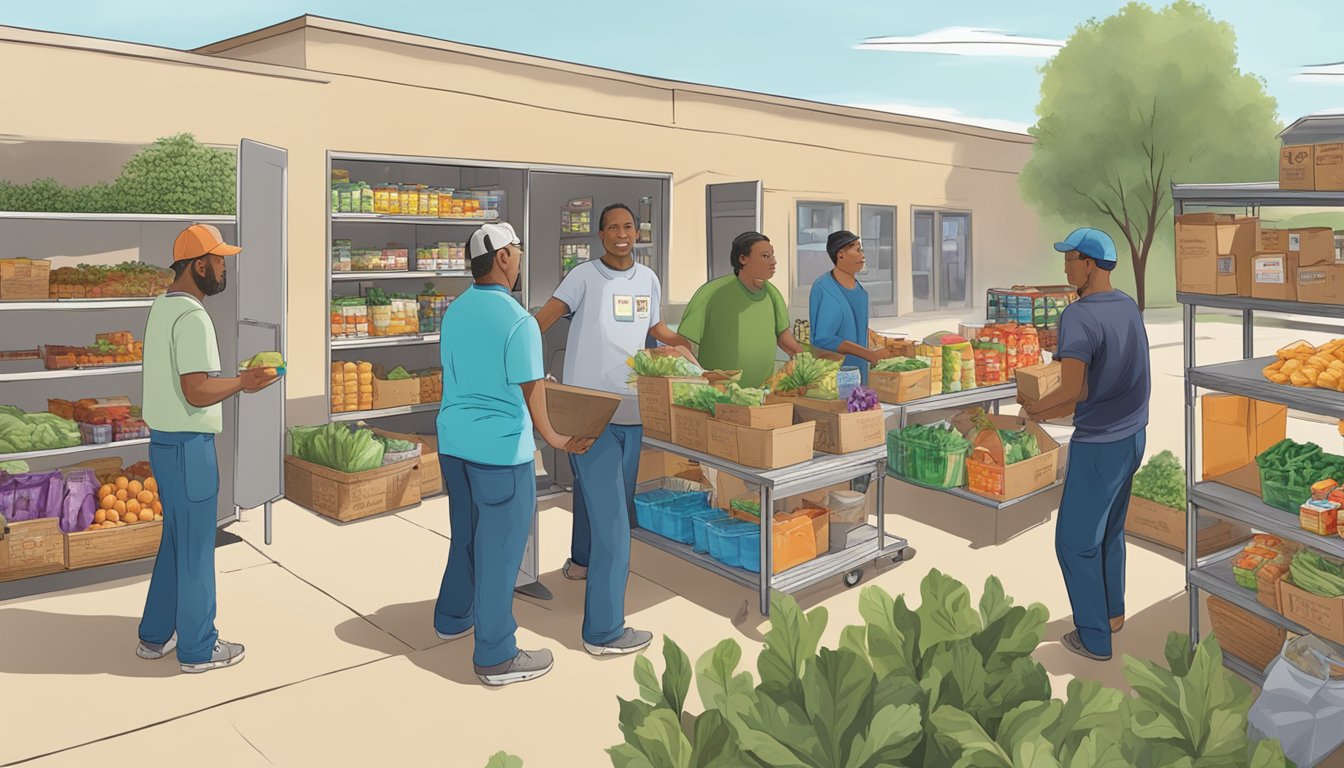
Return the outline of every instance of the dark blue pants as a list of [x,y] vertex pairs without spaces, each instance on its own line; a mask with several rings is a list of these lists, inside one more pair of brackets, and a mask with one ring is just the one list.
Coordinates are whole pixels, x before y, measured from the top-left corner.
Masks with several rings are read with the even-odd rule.
[[1124,526],[1133,476],[1142,464],[1146,443],[1146,433],[1142,431],[1133,436],[1113,443],[1070,443],[1063,495],[1056,527],[1056,550],[1071,604],[1075,624],[1085,647],[1094,654],[1111,655],[1112,647],[1109,618],[1124,616],[1125,560]]
[[582,633],[584,641],[596,645],[603,645],[621,637],[625,630],[625,596],[629,570],[631,531],[633,523],[633,496],[637,480],[642,440],[642,426],[609,425],[586,454],[569,456],[574,475],[574,517],[571,560],[587,567],[585,613]]
[[451,534],[449,556],[435,608],[434,626],[442,634],[457,634],[475,626],[473,663],[478,667],[490,667],[512,660],[518,653],[515,637],[517,625],[513,615],[513,593],[536,511],[536,486],[534,461],[514,466],[491,466],[472,463],[442,454],[439,458],[448,493]]
[[215,553],[219,479],[214,434],[152,431],[149,458],[163,508],[164,518],[161,542],[152,574],[139,634],[141,641],[157,644],[166,643],[175,632],[178,638],[177,657],[181,663],[201,663],[211,659],[218,636],[214,623],[216,612]]

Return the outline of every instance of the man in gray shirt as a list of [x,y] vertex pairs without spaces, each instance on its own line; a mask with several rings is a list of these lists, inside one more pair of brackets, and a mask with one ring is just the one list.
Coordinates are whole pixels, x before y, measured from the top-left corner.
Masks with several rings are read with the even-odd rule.
[[624,604],[630,557],[630,532],[634,518],[632,498],[637,478],[642,439],[642,428],[636,394],[629,386],[627,359],[643,348],[649,335],[661,343],[682,348],[689,357],[689,343],[663,324],[660,314],[661,287],[656,273],[632,258],[639,226],[632,211],[622,203],[605,207],[599,218],[599,234],[606,252],[601,258],[575,266],[536,318],[543,335],[560,317],[571,317],[563,375],[566,384],[618,394],[624,398],[608,427],[586,454],[569,456],[575,478],[573,499],[574,521],[571,557],[563,569],[567,578],[587,580],[582,636],[586,650],[593,655],[629,654],[649,646],[652,634],[625,627]]

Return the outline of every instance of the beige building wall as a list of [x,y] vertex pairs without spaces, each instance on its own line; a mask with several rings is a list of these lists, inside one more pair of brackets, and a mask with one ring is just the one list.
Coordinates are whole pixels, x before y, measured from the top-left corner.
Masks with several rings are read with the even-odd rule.
[[[10,78],[1,92],[6,105],[4,130],[11,138],[144,143],[186,130],[205,143],[228,145],[247,137],[289,150],[289,398],[292,423],[314,423],[325,419],[326,248],[327,150],[605,168],[671,173],[673,183],[668,299],[683,304],[705,280],[705,184],[726,181],[764,181],[763,230],[792,255],[796,200],[835,200],[847,203],[847,226],[856,229],[859,203],[897,205],[898,311],[910,312],[911,207],[920,205],[972,212],[973,293],[978,314],[986,288],[1053,278],[1055,262],[1031,212],[1017,194],[1017,174],[1031,152],[1028,136],[645,78],[306,17],[197,54],[0,27],[0,69],[45,73],[42,78]],[[793,258],[782,260],[776,283],[787,292]],[[77,171],[56,167],[48,175],[62,178]]]

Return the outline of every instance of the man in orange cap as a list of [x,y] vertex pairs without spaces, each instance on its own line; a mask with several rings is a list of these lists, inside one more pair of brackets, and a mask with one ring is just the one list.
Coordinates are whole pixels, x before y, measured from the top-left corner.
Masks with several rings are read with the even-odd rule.
[[221,641],[213,624],[216,612],[214,558],[219,480],[214,438],[223,427],[221,402],[241,392],[257,392],[278,380],[274,369],[253,368],[236,377],[222,377],[214,325],[200,301],[223,291],[226,283],[225,257],[239,253],[241,249],[224,243],[218,228],[197,223],[182,231],[175,241],[172,267],[177,277],[167,292],[153,301],[145,335],[143,369],[143,418],[151,429],[150,462],[163,504],[164,527],[139,632],[138,657],[159,660],[175,650],[183,673],[198,673],[239,663],[245,654],[243,645]]

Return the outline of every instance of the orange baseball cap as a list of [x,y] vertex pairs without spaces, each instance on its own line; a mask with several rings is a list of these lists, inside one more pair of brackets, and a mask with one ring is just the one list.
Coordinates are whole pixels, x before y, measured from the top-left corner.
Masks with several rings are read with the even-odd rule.
[[226,256],[238,254],[242,249],[225,243],[219,230],[212,225],[200,224],[193,224],[181,232],[175,240],[173,258],[174,262],[191,260],[207,254]]

